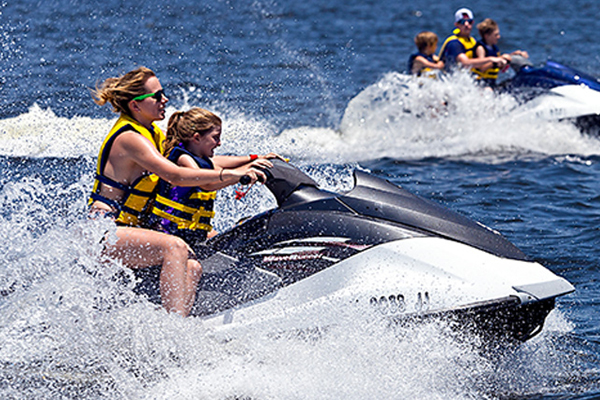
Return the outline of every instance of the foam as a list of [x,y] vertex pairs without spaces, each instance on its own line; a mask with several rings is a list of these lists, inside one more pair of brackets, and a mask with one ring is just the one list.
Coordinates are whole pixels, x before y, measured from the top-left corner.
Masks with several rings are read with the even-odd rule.
[[[446,80],[421,79],[391,71],[356,95],[348,104],[338,128],[299,126],[279,132],[276,126],[258,116],[248,116],[242,111],[227,104],[205,106],[220,115],[224,121],[221,148],[217,149],[217,154],[239,154],[276,152],[298,161],[346,163],[386,158],[412,160],[431,157],[450,158],[470,158],[519,157],[537,153],[544,156],[573,155],[587,157],[600,154],[600,139],[581,133],[572,123],[545,120],[523,113],[517,101],[510,95],[494,93],[477,85],[468,74],[458,74]],[[0,155],[20,157],[78,157],[83,155],[95,157],[104,137],[116,119],[75,116],[69,118],[57,116],[51,109],[42,109],[36,103],[24,114],[0,121]],[[163,130],[175,107],[168,107],[166,119],[157,123]],[[189,100],[185,95],[182,109],[190,108]]]

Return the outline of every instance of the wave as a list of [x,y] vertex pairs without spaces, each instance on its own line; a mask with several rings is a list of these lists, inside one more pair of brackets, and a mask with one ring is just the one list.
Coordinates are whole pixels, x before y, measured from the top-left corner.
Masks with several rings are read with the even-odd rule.
[[[0,283],[11,283],[10,294],[0,300],[0,379],[11,384],[0,387],[2,398],[15,398],[26,392],[33,398],[183,398],[247,398],[276,399],[290,397],[302,399],[338,399],[388,398],[391,392],[400,398],[446,398],[457,399],[510,397],[516,394],[559,391],[556,382],[566,375],[574,379],[581,377],[580,366],[562,343],[573,327],[559,309],[551,312],[546,328],[540,335],[503,358],[490,358],[476,351],[479,338],[458,336],[447,322],[441,321],[405,326],[392,326],[372,309],[355,306],[332,309],[330,314],[320,317],[329,324],[303,330],[285,330],[287,315],[281,320],[266,319],[264,324],[210,328],[199,318],[184,319],[170,314],[133,294],[131,273],[116,262],[100,261],[101,239],[108,230],[110,241],[114,226],[104,221],[86,221],[74,215],[64,222],[31,232],[38,222],[24,217],[32,211],[15,209],[12,218],[2,217],[3,226],[22,226],[17,235],[2,237],[4,251],[0,258],[6,268],[0,271]],[[42,207],[47,200],[27,202],[48,222],[60,218]],[[30,191],[25,185],[16,185],[10,193]]]
[[549,156],[571,154],[585,157],[600,154],[600,139],[584,134],[572,123],[544,120],[523,112],[517,100],[512,95],[495,93],[478,85],[468,74],[457,74],[446,80],[422,79],[391,72],[353,98],[347,106],[337,131],[311,128],[300,128],[284,132],[280,137],[290,141],[300,141],[304,146],[314,148],[316,153],[334,154],[342,161],[361,161],[385,158],[408,160],[431,158],[517,158],[534,154]]
[[[338,128],[300,126],[279,132],[277,126],[259,116],[250,116],[230,104],[219,104],[208,107],[224,119],[222,146],[216,153],[227,154],[263,153],[274,151],[300,162],[342,163],[366,161],[387,158],[405,160],[432,158],[477,158],[490,159],[520,158],[534,154],[545,156],[573,155],[586,157],[600,155],[600,139],[584,134],[572,123],[545,120],[524,112],[512,95],[495,93],[476,84],[468,74],[457,74],[446,80],[420,79],[391,71],[349,101]],[[0,120],[0,155],[21,157],[63,157],[96,156],[102,140],[117,118],[59,117],[50,109],[43,109],[34,103],[27,112],[14,118]],[[164,130],[169,116],[177,109],[168,106],[166,119],[157,123]],[[184,92],[184,102],[180,109],[189,109],[192,105]]]
[[[67,117],[57,116],[51,108],[43,109],[35,103],[24,113],[16,117],[0,120],[0,155],[11,157],[50,158],[77,158],[83,156],[96,157],[103,140],[117,118],[94,118],[81,116]],[[249,116],[234,107],[223,105],[216,105],[208,108],[222,117],[223,123],[222,146],[217,150],[217,154],[248,154],[253,153],[262,154],[275,151],[287,156],[293,156],[299,159],[310,158],[310,149],[303,147],[304,143],[288,143],[284,140],[278,140],[276,128],[267,121]],[[165,119],[156,123],[165,132],[169,116],[176,111],[176,107],[167,107]],[[185,98],[184,103],[179,109],[185,110],[192,107]]]
[[85,117],[62,118],[57,116],[51,109],[43,109],[34,103],[27,112],[16,117],[0,120],[0,154],[7,156],[20,157],[77,157],[83,155],[97,154],[105,134],[113,123],[107,119],[96,119]]
[[[512,397],[526,393],[559,391],[564,387],[555,383],[566,377],[577,381],[584,374],[574,352],[562,344],[573,328],[559,309],[552,312],[543,333],[500,361],[487,358],[472,348],[478,338],[457,337],[444,321],[410,327],[390,327],[386,320],[360,307],[333,308],[329,326],[302,331],[282,332],[285,321],[267,320],[256,326],[235,325],[228,329],[209,328],[198,318],[181,319],[133,294],[132,273],[117,262],[100,258],[104,235],[113,241],[115,225],[106,221],[85,219],[85,205],[91,182],[92,161],[88,160],[89,172],[82,172],[78,161],[56,160],[56,164],[43,162],[47,169],[58,165],[78,178],[73,181],[45,180],[35,174],[0,185],[1,261],[0,278],[0,380],[11,383],[0,387],[1,398],[16,398],[26,392],[33,398],[242,398],[357,399],[396,396],[400,398],[445,398],[458,399]],[[230,135],[227,150],[241,151],[257,145],[266,146],[272,141],[268,125],[231,112],[226,124]],[[273,206],[275,200],[265,201],[259,186],[240,203],[226,190],[218,194],[216,228],[228,226],[244,214],[256,214]],[[326,189],[337,191],[351,186],[350,167],[326,164],[302,167]],[[69,150],[67,139],[55,148]],[[102,120],[100,125],[110,125],[111,120]],[[38,159],[25,161],[35,165]]]

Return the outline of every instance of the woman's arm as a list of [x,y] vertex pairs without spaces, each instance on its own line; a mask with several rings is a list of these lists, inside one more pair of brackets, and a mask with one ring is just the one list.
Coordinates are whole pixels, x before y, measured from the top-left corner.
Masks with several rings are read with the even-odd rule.
[[258,159],[261,160],[266,160],[276,158],[283,160],[285,159],[279,155],[275,153],[270,153],[265,155],[258,155],[236,156],[216,156],[212,158],[213,163],[215,166],[215,168],[235,168],[246,164]]
[[457,57],[457,61],[465,67],[476,68],[483,69],[487,63],[497,64],[501,67],[506,65],[507,61],[504,58],[500,57],[489,56],[481,58],[475,58],[469,59],[463,52]]
[[[486,58],[485,54],[485,50],[483,46],[480,45],[476,47],[475,56],[476,54],[476,59],[482,60],[482,59]],[[484,63],[479,65],[480,66],[476,66],[476,68],[482,71],[486,71],[491,68],[493,67],[494,63],[490,60],[489,60]]]
[[[189,155],[184,154],[178,158],[178,165],[182,167],[194,169],[198,171],[218,171],[218,179],[197,185],[199,187],[205,191],[212,191],[219,190],[225,187],[238,183],[241,177],[241,176],[247,175],[251,177],[252,183],[258,179],[257,171],[254,169],[257,165],[243,165],[237,168],[226,169],[215,166],[215,170],[202,169],[197,164]],[[252,180],[253,174],[256,175],[256,179]]]
[[111,153],[116,152],[120,158],[125,156],[145,170],[152,172],[173,185],[180,186],[197,186],[208,189],[209,185],[217,183],[223,187],[230,185],[239,181],[242,176],[249,175],[253,183],[260,177],[266,180],[266,176],[261,171],[251,170],[251,166],[223,170],[219,168],[214,170],[186,168],[177,165],[168,160],[158,152],[151,142],[136,132],[130,131],[121,134],[115,141]]

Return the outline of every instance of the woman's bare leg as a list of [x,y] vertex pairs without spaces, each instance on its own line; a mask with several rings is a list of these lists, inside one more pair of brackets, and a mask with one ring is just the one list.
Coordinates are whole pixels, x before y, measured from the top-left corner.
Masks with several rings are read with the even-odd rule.
[[133,269],[139,269],[162,264],[160,279],[160,292],[163,305],[167,311],[177,313],[183,316],[188,316],[195,299],[196,287],[202,275],[202,271],[199,261],[188,259],[189,248],[183,240],[175,236],[146,229],[130,227],[118,227],[116,232],[118,240],[115,244],[106,248],[105,252],[107,256],[121,260],[123,264]]

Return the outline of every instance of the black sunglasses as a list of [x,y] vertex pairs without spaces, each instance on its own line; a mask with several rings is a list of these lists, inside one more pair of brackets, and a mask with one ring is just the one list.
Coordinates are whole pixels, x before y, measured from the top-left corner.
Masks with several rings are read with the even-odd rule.
[[459,23],[464,25],[465,23],[469,22],[469,24],[473,24],[474,20],[472,19],[463,19],[459,21]]
[[135,97],[135,98],[131,99],[135,101],[140,101],[150,97],[154,98],[155,101],[159,102],[162,100],[163,96],[166,97],[166,95],[163,89],[160,90],[154,93],[149,93]]

